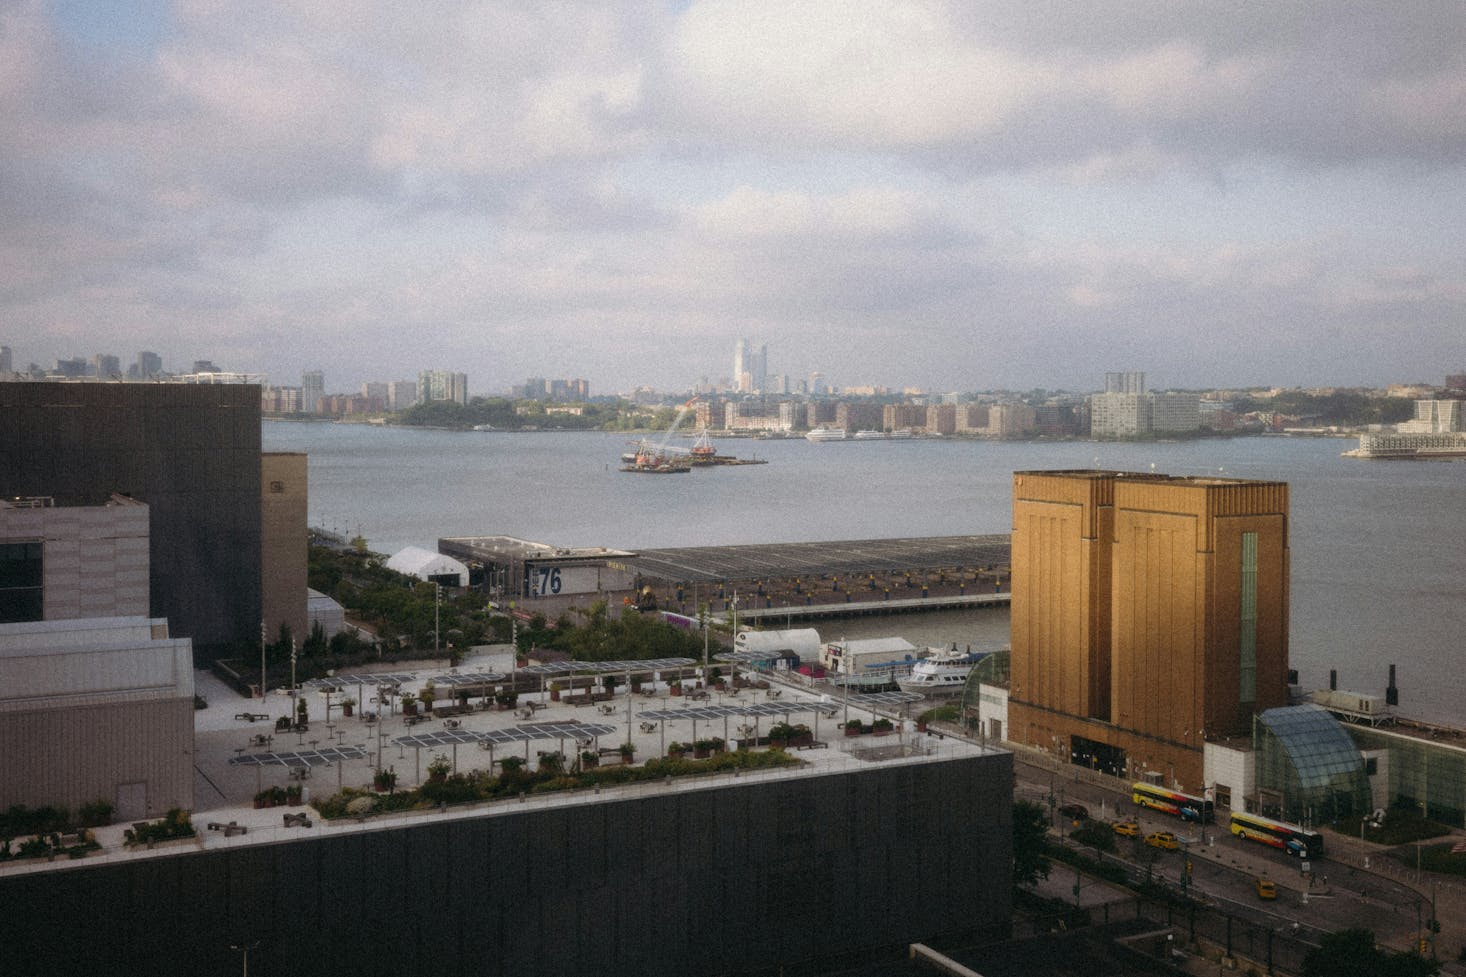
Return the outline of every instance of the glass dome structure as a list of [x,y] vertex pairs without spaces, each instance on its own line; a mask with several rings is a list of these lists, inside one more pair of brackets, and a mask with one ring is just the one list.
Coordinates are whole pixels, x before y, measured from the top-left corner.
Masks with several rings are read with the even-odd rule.
[[1301,825],[1329,823],[1370,810],[1370,789],[1362,756],[1357,745],[1332,715],[1320,705],[1306,704],[1265,710],[1255,719],[1254,732],[1257,786],[1263,814]]

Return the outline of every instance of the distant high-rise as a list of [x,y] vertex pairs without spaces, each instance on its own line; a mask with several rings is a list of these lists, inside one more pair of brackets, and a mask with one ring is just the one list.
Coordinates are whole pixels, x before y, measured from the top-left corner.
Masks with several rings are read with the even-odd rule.
[[101,379],[115,379],[121,377],[121,370],[119,358],[115,355],[98,353],[92,357],[90,373]]
[[388,383],[388,391],[387,404],[389,409],[395,411],[405,410],[417,403],[417,385],[416,381],[395,380]]
[[160,356],[154,352],[146,351],[137,352],[136,363],[137,378],[141,380],[153,379],[161,375],[163,371],[163,364]]
[[467,381],[465,373],[443,370],[429,370],[419,372],[418,389],[419,402],[449,401],[464,405],[468,403]]
[[59,359],[55,361],[54,373],[64,378],[79,378],[87,376],[91,368],[90,362],[82,357],[66,359]]
[[13,372],[12,349],[7,346],[0,346],[0,375],[4,375]]
[[301,409],[304,413],[313,414],[319,412],[319,401],[325,395],[323,371],[317,370],[303,371],[301,385]]
[[1140,394],[1145,393],[1145,372],[1108,372],[1105,376],[1105,393]]
[[378,399],[385,406],[389,401],[389,384],[382,382],[363,382],[361,386],[361,395],[368,399]]
[[765,392],[767,381],[767,345],[760,345],[756,352],[746,339],[740,339],[735,347],[733,370],[733,385],[738,392]]

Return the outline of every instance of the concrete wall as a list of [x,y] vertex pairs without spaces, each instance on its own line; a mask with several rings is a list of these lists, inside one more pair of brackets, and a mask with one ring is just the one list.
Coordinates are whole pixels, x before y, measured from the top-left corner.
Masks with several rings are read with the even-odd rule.
[[145,503],[119,498],[100,505],[14,508],[0,505],[0,541],[42,541],[43,620],[147,615],[149,607],[149,512]]
[[0,942],[0,973],[77,973],[104,959],[109,971],[196,975],[236,973],[241,961],[229,946],[260,941],[249,961],[253,972],[314,974],[630,974],[675,977],[752,971],[956,932],[1005,927],[1010,911],[1012,756],[997,753],[942,762],[876,765],[856,773],[759,781],[743,786],[658,793],[630,799],[467,819],[430,818],[417,827],[324,836],[320,841],[266,845],[0,878],[8,937]]

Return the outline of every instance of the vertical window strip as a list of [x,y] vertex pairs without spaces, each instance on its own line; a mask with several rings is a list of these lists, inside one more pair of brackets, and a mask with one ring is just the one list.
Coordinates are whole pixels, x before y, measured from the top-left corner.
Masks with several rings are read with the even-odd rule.
[[1239,645],[1239,700],[1244,703],[1256,702],[1257,586],[1257,532],[1242,533],[1241,562],[1241,587]]

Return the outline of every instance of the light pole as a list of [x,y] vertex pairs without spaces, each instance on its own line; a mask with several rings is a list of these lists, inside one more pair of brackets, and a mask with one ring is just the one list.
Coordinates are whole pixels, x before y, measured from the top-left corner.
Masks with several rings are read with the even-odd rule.
[[232,944],[229,949],[242,952],[243,958],[243,977],[248,977],[249,972],[248,967],[248,959],[250,951],[258,947],[259,941],[257,940],[248,944]]
[[260,694],[263,701],[267,693],[266,668],[266,655],[267,627],[266,622],[261,621],[261,661]]
[[435,619],[434,642],[435,658],[439,648],[439,634],[441,585],[435,581]]

